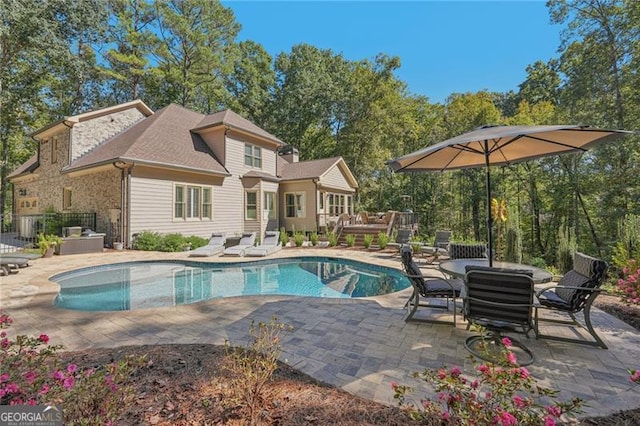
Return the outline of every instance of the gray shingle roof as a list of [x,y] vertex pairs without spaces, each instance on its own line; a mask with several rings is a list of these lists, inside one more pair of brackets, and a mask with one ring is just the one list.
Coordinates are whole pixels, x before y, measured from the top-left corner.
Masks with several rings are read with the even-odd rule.
[[224,125],[253,134],[280,144],[285,144],[285,143],[273,135],[264,130],[253,123],[230,110],[226,110],[205,116],[192,130],[196,132],[206,128]]
[[28,172],[34,171],[39,165],[38,154],[36,153],[29,158],[26,162],[19,166],[8,175],[7,178],[11,178],[19,176]]
[[130,128],[101,144],[68,166],[66,170],[75,170],[119,160],[129,161],[207,171],[228,174],[226,170],[213,154],[209,148],[199,135],[189,131],[202,121],[204,115],[190,110],[175,104],[170,104],[153,115],[140,121]]
[[332,158],[321,159],[290,163],[284,162],[279,166],[279,175],[284,180],[293,180],[317,178],[321,176],[325,173],[339,161],[341,160],[341,157],[330,157]]

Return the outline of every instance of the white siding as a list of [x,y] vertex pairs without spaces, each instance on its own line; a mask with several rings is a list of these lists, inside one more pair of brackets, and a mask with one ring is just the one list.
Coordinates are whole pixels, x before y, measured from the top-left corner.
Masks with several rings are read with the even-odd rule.
[[333,167],[321,178],[320,183],[324,188],[341,189],[350,192],[354,191],[338,166],[337,165]]
[[[212,232],[231,232],[234,228],[234,224],[225,222],[218,214],[225,199],[222,193],[222,178],[165,171],[156,171],[138,166],[133,169],[130,188],[131,199],[130,208],[130,228],[131,235],[146,230],[162,233],[180,233],[184,235],[196,235],[206,238],[210,236]],[[173,211],[174,183],[212,186],[213,220],[205,219],[174,220]]]

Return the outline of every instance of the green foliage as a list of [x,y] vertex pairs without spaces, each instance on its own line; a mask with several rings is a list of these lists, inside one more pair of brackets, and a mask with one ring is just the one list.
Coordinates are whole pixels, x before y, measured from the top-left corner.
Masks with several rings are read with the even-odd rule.
[[571,270],[573,267],[573,256],[576,250],[575,243],[575,238],[573,230],[567,230],[559,233],[558,239],[557,258],[556,265],[559,271],[564,274]]
[[240,417],[248,420],[251,425],[262,424],[262,415],[268,400],[265,396],[265,386],[272,376],[278,365],[278,358],[281,352],[281,339],[283,334],[291,331],[292,327],[281,322],[274,316],[269,323],[259,323],[257,328],[252,320],[249,332],[252,340],[250,344],[245,347],[239,347],[231,346],[229,342],[225,342],[226,357],[223,365],[230,376],[231,385],[227,388],[228,396],[222,401],[232,410],[240,410]]
[[146,364],[146,359],[129,357],[114,363],[82,369],[74,364],[61,365],[56,355],[62,345],[49,345],[49,337],[45,334],[35,337],[20,335],[13,337],[5,331],[14,320],[0,310],[0,328],[4,337],[0,350],[0,369],[3,373],[3,378],[0,382],[0,392],[3,404],[17,405],[60,404],[64,405],[64,416],[65,424],[77,425],[116,424],[128,404],[132,403],[133,391],[127,380]]
[[191,235],[193,236],[188,236],[184,238],[184,242],[190,249],[194,249],[207,245],[208,241],[207,239],[197,236],[195,236]]
[[314,231],[314,232],[311,233],[309,237],[309,241],[311,242],[312,246],[317,246],[317,245],[319,241],[319,237],[318,233]]
[[544,269],[548,268],[547,267],[547,265],[545,259],[540,257],[533,257],[532,259],[531,257],[530,263],[532,266]]
[[379,245],[381,249],[385,249],[387,246],[389,242],[389,236],[384,232],[379,232],[377,236],[378,244]]
[[280,230],[279,239],[282,244],[283,248],[284,247],[288,244],[289,240],[289,237],[287,232],[285,228],[281,226]]
[[296,247],[301,247],[306,240],[306,238],[305,234],[301,231],[295,231],[293,235],[293,240]]
[[347,247],[351,247],[355,246],[356,238],[356,236],[352,234],[350,234],[345,236],[345,240]]
[[331,231],[332,232],[329,232],[327,237],[329,244],[330,247],[334,247],[337,246],[338,242],[338,236],[335,232]]
[[134,247],[136,250],[149,251],[159,251],[162,243],[162,237],[159,233],[151,231],[141,231],[135,239],[135,243]]
[[180,234],[176,233],[172,233],[163,235],[159,244],[158,250],[164,252],[176,252],[183,251],[187,243],[185,237]]
[[413,389],[407,386],[393,383],[394,397],[400,405],[409,410],[411,417],[427,424],[448,424],[452,425],[475,424],[529,425],[556,424],[563,417],[580,411],[583,401],[578,398],[565,402],[557,400],[558,391],[544,388],[538,385],[525,367],[518,366],[514,353],[509,350],[512,341],[505,337],[501,340],[504,345],[495,355],[495,362],[479,363],[473,356],[471,360],[478,377],[466,378],[459,367],[432,369],[428,369],[413,375],[431,385],[439,396],[438,400],[424,399],[419,407],[407,402],[406,397]]
[[365,234],[363,237],[363,245],[365,249],[369,249],[373,242],[374,238],[375,237],[371,234]]
[[38,246],[40,254],[44,255],[48,249],[54,249],[62,244],[62,238],[56,235],[48,234],[38,234]]
[[522,247],[521,232],[519,228],[515,227],[508,227],[505,234],[505,243],[504,260],[510,262],[518,263],[522,263]]

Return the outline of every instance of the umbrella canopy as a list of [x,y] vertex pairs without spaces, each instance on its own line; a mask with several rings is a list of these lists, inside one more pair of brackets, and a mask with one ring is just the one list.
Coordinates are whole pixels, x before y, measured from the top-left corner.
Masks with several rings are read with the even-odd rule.
[[485,126],[392,160],[387,164],[396,172],[440,171],[482,167],[486,168],[487,197],[489,258],[492,265],[493,250],[491,206],[490,165],[506,165],[556,154],[571,152],[584,152],[599,143],[612,140],[622,135],[633,133],[628,131],[599,129],[586,126],[570,125],[545,125],[541,126]]

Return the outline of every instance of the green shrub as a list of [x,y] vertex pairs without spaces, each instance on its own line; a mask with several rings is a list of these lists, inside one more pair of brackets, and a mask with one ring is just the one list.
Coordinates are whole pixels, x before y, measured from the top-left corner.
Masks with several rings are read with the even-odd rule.
[[176,233],[167,234],[161,237],[161,241],[158,248],[159,251],[168,252],[176,252],[183,251],[186,243],[186,239],[180,234]]
[[312,245],[313,246],[317,246],[319,239],[318,233],[314,231],[314,232],[311,233],[309,239]]
[[296,247],[298,247],[302,246],[302,245],[306,239],[305,234],[301,232],[295,232],[293,236],[293,240]]
[[331,231],[333,232],[329,232],[328,236],[327,236],[329,244],[330,247],[334,247],[337,246],[338,242],[338,236],[335,232]]
[[194,235],[186,237],[185,238],[185,244],[188,244],[191,249],[194,249],[207,245],[208,241],[209,240],[198,236],[192,236]]
[[353,247],[355,244],[356,240],[356,236],[352,234],[348,234],[350,235],[346,235],[345,240],[348,247]]
[[363,244],[366,249],[370,248],[371,245],[373,241],[374,236],[371,234],[367,234],[363,236]]
[[223,366],[230,376],[231,385],[226,388],[228,394],[222,403],[228,405],[229,410],[240,410],[239,417],[248,420],[245,424],[255,425],[264,423],[263,415],[270,401],[265,394],[266,383],[270,380],[278,365],[278,358],[281,352],[281,333],[292,331],[292,327],[278,321],[274,316],[268,324],[260,322],[256,329],[254,322],[251,323],[250,332],[252,343],[246,347],[232,347],[227,340],[225,346],[226,357]]
[[279,237],[280,241],[282,244],[282,246],[286,246],[287,245],[289,241],[289,237],[285,228],[286,227],[281,227],[280,229],[280,233]]
[[139,233],[135,240],[135,244],[134,248],[138,250],[147,251],[158,251],[162,240],[162,236],[159,233],[151,231],[143,231]]
[[381,249],[385,249],[387,246],[389,241],[389,237],[386,233],[382,232],[379,232],[378,235],[378,245],[379,245]]
[[543,258],[537,257],[533,257],[532,259],[531,257],[530,263],[532,266],[544,269],[548,268],[547,267],[546,262]]

